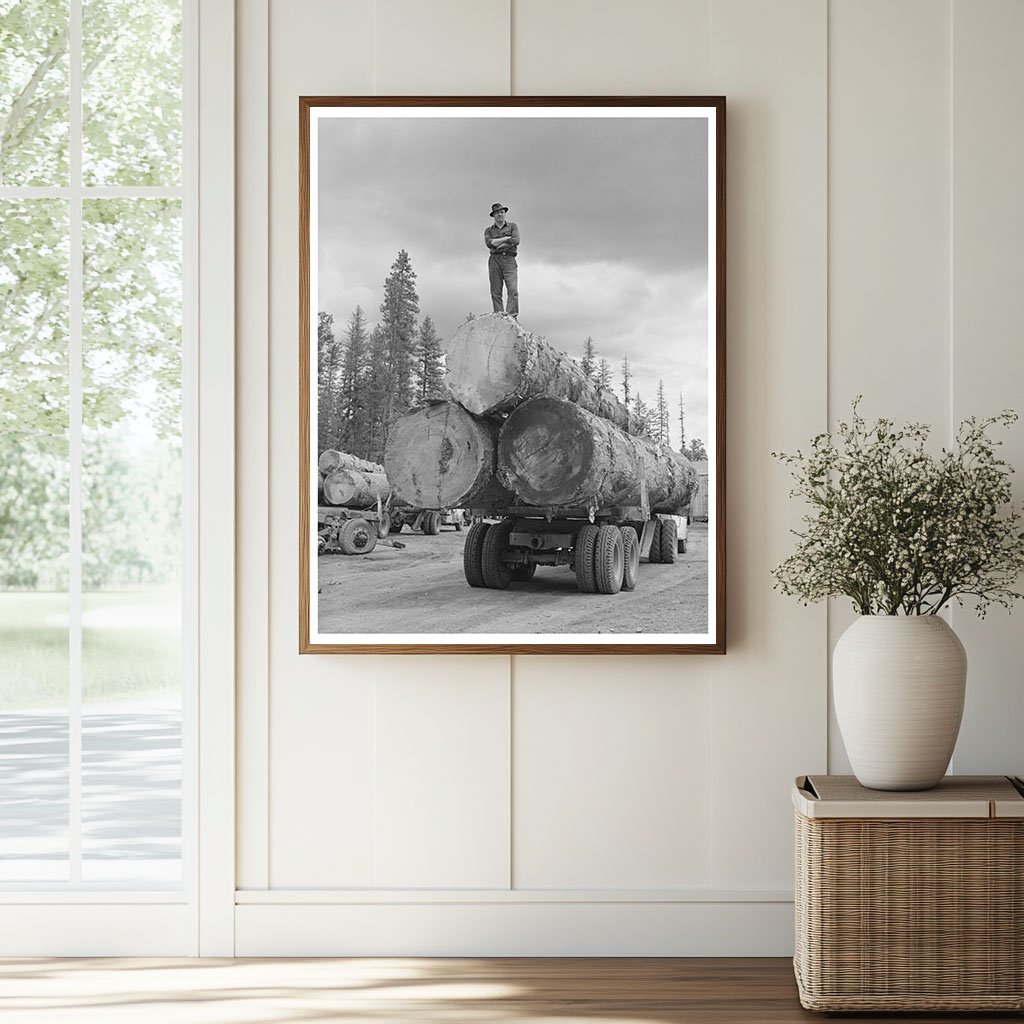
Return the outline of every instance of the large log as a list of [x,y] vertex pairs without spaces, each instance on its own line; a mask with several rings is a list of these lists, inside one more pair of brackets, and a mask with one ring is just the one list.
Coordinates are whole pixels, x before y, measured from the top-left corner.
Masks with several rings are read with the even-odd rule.
[[392,425],[385,454],[386,473],[399,499],[416,508],[433,509],[468,508],[495,508],[514,503],[515,498],[497,483],[496,474],[497,423],[473,416],[455,402],[434,402],[408,412]]
[[383,502],[389,497],[391,490],[387,476],[383,473],[367,473],[357,469],[339,469],[326,475],[323,481],[323,500],[328,505],[358,508],[368,508],[377,502],[378,496]]
[[354,469],[367,473],[381,473],[385,472],[383,465],[359,458],[348,453],[328,449],[321,454],[318,463],[318,469],[326,475],[340,469]]
[[597,382],[587,377],[580,365],[569,356],[553,347],[542,337],[524,330],[515,319],[501,314],[487,314],[462,323],[446,346],[446,380],[454,398],[470,412],[479,415],[496,415],[510,412],[524,401],[541,396],[569,400],[629,432],[632,428],[630,413],[610,389],[600,387]]
[[566,401],[539,397],[521,405],[507,419],[500,432],[498,454],[499,479],[531,506],[588,508],[641,506],[641,484],[645,482],[650,510],[682,515],[698,482],[693,465],[683,456],[649,438],[630,436],[610,422]]

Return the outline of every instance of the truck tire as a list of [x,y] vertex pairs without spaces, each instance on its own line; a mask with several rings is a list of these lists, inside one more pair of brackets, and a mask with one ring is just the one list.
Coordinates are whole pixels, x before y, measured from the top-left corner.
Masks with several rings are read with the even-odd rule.
[[512,581],[513,570],[501,560],[508,547],[508,542],[514,523],[510,518],[492,525],[485,536],[482,548],[482,571],[485,586],[491,589],[506,589]]
[[375,547],[378,539],[376,528],[363,519],[359,518],[346,521],[341,527],[338,540],[341,551],[346,555],[369,554]]
[[464,573],[467,581],[471,587],[482,588],[486,586],[483,575],[482,564],[482,552],[484,540],[490,524],[483,522],[478,522],[471,527],[464,542]]
[[638,581],[639,571],[639,552],[640,548],[638,536],[635,530],[631,525],[622,528],[623,548],[623,560],[624,564],[622,589],[628,591],[634,590]]
[[379,539],[383,539],[387,537],[391,531],[391,519],[389,514],[385,512],[381,516],[377,523],[377,534]]
[[522,563],[515,566],[512,570],[512,578],[513,582],[528,582],[533,579],[537,568],[536,563],[531,562],[529,563]]
[[660,548],[660,561],[664,564],[672,564],[676,561],[678,537],[678,527],[675,519],[663,519],[659,528]]
[[659,564],[661,561],[661,520],[655,518],[652,541],[649,552],[648,559],[649,564]]
[[425,535],[435,535],[439,533],[440,519],[440,513],[431,511],[424,514],[421,527],[422,531]]
[[594,559],[597,588],[598,593],[611,595],[618,594],[622,588],[624,571],[624,557],[622,533],[616,525],[602,525],[599,530],[596,542]]
[[596,525],[588,523],[581,528],[577,534],[575,545],[574,563],[578,589],[583,593],[597,593],[594,554],[599,529]]

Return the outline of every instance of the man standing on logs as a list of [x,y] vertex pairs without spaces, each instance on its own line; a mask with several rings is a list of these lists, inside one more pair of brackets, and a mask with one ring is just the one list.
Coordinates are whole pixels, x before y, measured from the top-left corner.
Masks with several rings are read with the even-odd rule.
[[[485,244],[489,253],[488,268],[493,309],[497,313],[506,312],[514,318],[518,318],[518,271],[516,257],[520,238],[517,224],[504,218],[508,208],[499,203],[494,203],[490,212],[495,223],[484,230]],[[507,308],[503,306],[502,284],[507,291]]]

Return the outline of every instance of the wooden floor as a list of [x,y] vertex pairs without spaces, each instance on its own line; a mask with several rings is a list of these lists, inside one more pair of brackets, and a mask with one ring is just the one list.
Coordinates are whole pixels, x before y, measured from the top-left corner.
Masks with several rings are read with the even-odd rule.
[[[361,1024],[456,1022],[463,1024],[596,1024],[769,1024],[834,1019],[800,1009],[789,959],[676,959],[672,958],[558,959],[292,959],[252,960],[134,959],[0,959],[0,1023],[7,1024],[316,1024],[339,1021]],[[1023,1022],[1020,1014],[940,1015],[855,1015],[844,1015],[849,1021],[911,1021],[915,1024],[943,1021]]]

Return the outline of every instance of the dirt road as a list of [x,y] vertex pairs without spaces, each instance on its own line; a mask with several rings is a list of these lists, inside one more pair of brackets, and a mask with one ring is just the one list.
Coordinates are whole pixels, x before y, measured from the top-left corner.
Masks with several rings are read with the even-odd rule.
[[470,588],[463,575],[462,554],[465,533],[445,529],[435,537],[405,531],[395,539],[406,545],[403,550],[381,544],[366,556],[324,555],[319,558],[319,625],[321,633],[701,633],[707,629],[708,580],[706,523],[689,526],[688,549],[673,565],[642,564],[636,590],[613,595],[579,593],[573,572],[567,567],[539,567],[531,583],[514,583],[505,591]]

